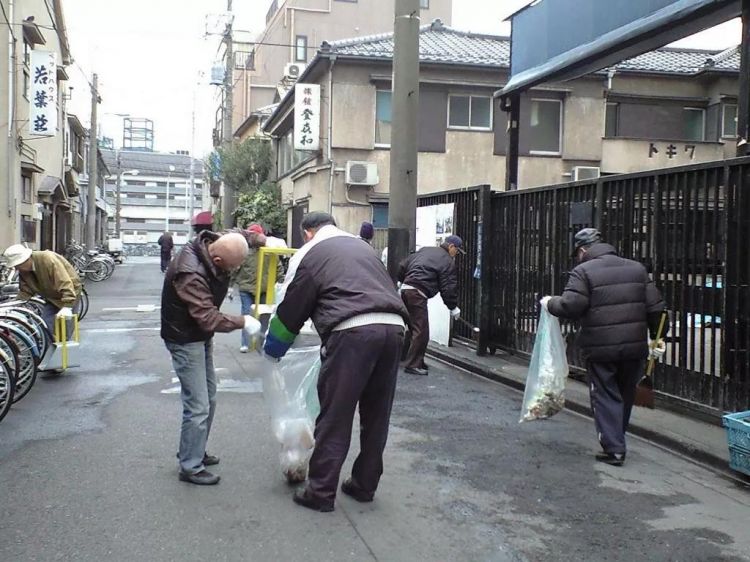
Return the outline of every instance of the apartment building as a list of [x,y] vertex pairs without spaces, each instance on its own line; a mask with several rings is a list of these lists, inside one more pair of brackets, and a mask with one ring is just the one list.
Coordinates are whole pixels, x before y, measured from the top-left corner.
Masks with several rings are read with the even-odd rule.
[[[739,59],[738,49],[719,52],[664,48],[624,62],[611,69],[565,83],[544,85],[524,94],[520,127],[520,186],[526,188],[605,174],[621,173],[716,160],[732,156],[735,150]],[[263,129],[274,138],[279,183],[289,212],[291,235],[304,211],[330,209],[341,225],[354,233],[362,220],[373,220],[377,227],[386,227],[390,163],[391,97],[393,39],[392,33],[325,43],[299,78],[299,84],[317,84],[321,90],[319,151],[293,150],[295,90],[289,90]],[[419,166],[418,190],[421,194],[487,183],[495,189],[504,189],[508,118],[493,95],[507,82],[510,44],[508,38],[461,32],[436,21],[421,28],[420,51]]]
[[66,111],[68,74],[66,68],[72,62],[61,1],[38,0],[0,0],[5,16],[2,21],[3,39],[0,44],[0,106],[3,115],[0,125],[0,248],[22,241],[35,248],[62,250],[73,233],[73,212],[79,192],[72,161],[67,159],[70,126]]
[[173,234],[176,244],[185,244],[190,234],[191,163],[194,178],[193,201],[194,213],[210,209],[210,198],[204,177],[203,162],[186,154],[177,154],[141,151],[113,150],[102,150],[103,157],[110,172],[106,180],[106,202],[110,209],[108,229],[111,236],[116,233],[117,207],[117,182],[120,178],[120,232],[124,245],[154,245],[162,234],[168,230]]
[[[314,57],[317,49],[324,40],[329,42],[349,37],[370,35],[392,31],[394,18],[394,0],[273,0],[267,12],[265,29],[252,44],[236,43],[235,48],[233,133],[247,136],[247,130],[238,132],[238,128],[255,115],[261,117],[260,110],[280,100]],[[422,21],[440,19],[449,25],[451,21],[453,0],[420,0]]]

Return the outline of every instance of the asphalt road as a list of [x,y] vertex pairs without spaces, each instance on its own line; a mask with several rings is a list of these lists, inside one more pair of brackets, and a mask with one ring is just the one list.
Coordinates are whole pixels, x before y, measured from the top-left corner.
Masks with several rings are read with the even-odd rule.
[[279,472],[277,453],[261,391],[263,362],[254,356],[238,354],[239,334],[217,336],[216,362],[221,378],[218,411],[208,450],[221,456],[221,484],[215,487],[200,487],[178,482],[175,458],[180,418],[179,397],[168,356],[158,335],[158,310],[161,278],[155,258],[136,258],[119,268],[109,282],[88,285],[93,307],[82,325],[83,364],[60,377],[41,380],[0,424],[0,561],[55,560],[96,561],[145,560],[357,561],[654,560],[750,560],[750,492],[709,471],[633,437],[626,467],[616,468],[594,463],[595,439],[591,420],[565,412],[546,422],[518,424],[521,395],[501,386],[434,363],[429,378],[400,376],[383,481],[375,503],[361,505],[345,496],[338,498],[335,513],[321,515],[295,506]]

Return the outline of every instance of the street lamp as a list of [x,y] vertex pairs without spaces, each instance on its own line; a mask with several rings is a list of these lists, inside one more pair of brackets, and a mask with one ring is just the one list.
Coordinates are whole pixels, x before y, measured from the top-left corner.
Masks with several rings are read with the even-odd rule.
[[124,171],[120,171],[119,156],[118,154],[118,171],[116,189],[116,201],[115,232],[116,238],[121,239],[121,190],[125,183],[122,180],[122,176],[127,175],[137,176],[140,171],[136,169]]
[[169,232],[169,203],[170,187],[170,183],[171,173],[175,171],[175,165],[169,165],[169,170],[167,178],[166,189],[166,207],[165,228],[165,232]]

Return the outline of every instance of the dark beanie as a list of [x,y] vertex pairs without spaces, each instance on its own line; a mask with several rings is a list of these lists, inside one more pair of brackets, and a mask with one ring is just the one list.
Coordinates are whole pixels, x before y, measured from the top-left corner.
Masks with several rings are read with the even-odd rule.
[[371,223],[364,221],[361,226],[359,235],[362,239],[367,240],[371,240],[374,236],[374,228]]

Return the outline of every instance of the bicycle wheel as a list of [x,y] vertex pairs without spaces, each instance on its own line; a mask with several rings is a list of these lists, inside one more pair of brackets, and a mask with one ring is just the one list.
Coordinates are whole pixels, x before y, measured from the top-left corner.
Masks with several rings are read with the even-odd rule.
[[96,260],[92,260],[86,267],[86,278],[94,282],[99,282],[105,280],[107,277],[107,268],[105,263],[101,261]]
[[37,377],[37,368],[40,357],[34,341],[33,337],[11,319],[0,320],[0,332],[12,339],[15,344],[18,351],[18,363],[17,376],[15,382],[15,394],[13,398],[14,403],[23,398],[32,389]]
[[80,298],[73,310],[78,316],[80,321],[82,321],[86,315],[89,309],[89,297],[87,292],[83,286],[80,297]]
[[47,349],[53,340],[53,336],[49,331],[43,319],[32,311],[24,307],[13,307],[9,308],[0,308],[0,320],[5,319],[13,319],[19,324],[33,337],[38,349],[40,358],[46,353]]
[[[4,418],[13,403],[15,394],[15,368],[10,356],[4,351],[4,346],[0,345],[0,422]],[[6,341],[0,335],[0,341]]]

